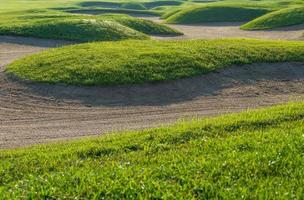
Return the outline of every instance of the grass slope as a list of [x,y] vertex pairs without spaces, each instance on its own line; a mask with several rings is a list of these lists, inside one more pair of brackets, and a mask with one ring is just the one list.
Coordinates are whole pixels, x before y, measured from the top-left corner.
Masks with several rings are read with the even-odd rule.
[[250,8],[234,6],[225,6],[218,5],[214,6],[195,6],[185,9],[180,10],[182,11],[177,12],[166,19],[167,23],[187,24],[191,24],[207,22],[237,22],[248,21],[260,16],[268,12],[268,9],[256,8]]
[[150,35],[172,35],[172,36],[177,35],[181,35],[184,34],[176,30],[165,25],[156,23],[149,20],[142,19],[138,18],[130,17],[126,15],[103,15],[102,17],[106,19],[111,19],[116,21],[125,26],[143,33]]
[[304,103],[297,103],[256,111],[248,112],[211,119],[180,123],[174,126],[135,132],[108,135],[94,139],[89,139],[73,142],[49,145],[44,145],[23,149],[0,151],[0,199],[55,199],[59,198],[88,199],[303,199],[304,190],[304,149]]
[[5,71],[9,74],[13,74],[23,79],[28,79],[34,81],[53,83],[82,84],[85,85],[110,85],[139,83],[169,80],[198,75],[233,65],[240,65],[259,62],[275,62],[304,61],[304,42],[270,41],[247,39],[223,39],[221,40],[201,40],[179,41],[130,41],[93,43],[69,46],[50,50],[18,60],[8,66]]
[[38,20],[32,23],[16,24],[12,24],[4,25],[0,26],[0,35],[7,35],[28,36],[41,38],[58,39],[74,41],[82,42],[91,41],[117,40],[126,39],[144,39],[148,37],[143,34],[124,26],[114,21],[110,21],[91,19],[46,19],[42,20]]
[[43,10],[34,10],[30,11],[17,13],[10,13],[6,16],[0,18],[0,35],[10,35],[27,36],[43,38],[59,39],[83,42],[90,41],[103,41],[129,39],[146,39],[149,37],[144,34],[154,34],[179,35],[181,33],[167,26],[149,21],[148,20],[138,19],[125,15],[103,15],[99,16],[81,15],[63,14],[60,12],[50,12]]
[[304,23],[304,7],[298,7],[296,8],[289,8],[280,10],[264,15],[245,24],[241,27],[242,29],[251,30],[256,30],[271,29],[275,28],[288,26],[302,24]]

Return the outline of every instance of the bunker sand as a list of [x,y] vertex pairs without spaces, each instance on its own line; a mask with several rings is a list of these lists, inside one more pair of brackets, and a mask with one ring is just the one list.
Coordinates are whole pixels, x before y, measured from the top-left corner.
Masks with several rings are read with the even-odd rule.
[[4,66],[18,58],[41,51],[47,48],[65,45],[63,41],[43,40],[30,38],[0,37],[0,149],[11,148],[61,140],[68,140],[86,136],[99,135],[111,131],[131,129],[133,130],[153,127],[173,123],[181,119],[187,119],[199,117],[208,117],[222,114],[242,111],[251,108],[258,108],[293,101],[300,101],[304,99],[304,63],[279,63],[275,64],[261,63],[239,67],[233,67],[202,76],[191,78],[154,84],[108,87],[87,87],[41,84],[18,81],[6,76],[4,72]]

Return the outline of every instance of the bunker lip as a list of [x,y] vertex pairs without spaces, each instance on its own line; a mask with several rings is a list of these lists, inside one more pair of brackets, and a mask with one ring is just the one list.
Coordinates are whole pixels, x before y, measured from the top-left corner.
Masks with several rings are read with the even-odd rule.
[[175,122],[180,119],[186,119],[198,117],[208,117],[222,114],[242,111],[251,108],[258,108],[293,101],[304,101],[304,70],[303,63],[263,63],[225,69],[202,76],[154,84],[110,87],[86,87],[29,83],[13,81],[5,75],[3,71],[5,65],[19,58],[44,50],[49,47],[61,46],[66,44],[59,41],[0,36],[0,149],[11,148],[55,141],[75,139],[80,137],[98,135],[116,130],[133,130],[154,127]]

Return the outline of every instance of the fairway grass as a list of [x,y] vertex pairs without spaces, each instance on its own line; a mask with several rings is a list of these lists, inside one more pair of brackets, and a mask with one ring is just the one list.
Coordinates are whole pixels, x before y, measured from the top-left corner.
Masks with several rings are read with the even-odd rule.
[[295,25],[304,24],[304,7],[298,7],[294,8],[289,8],[276,11],[262,16],[241,26],[242,29],[247,30],[260,30],[271,29]]
[[21,149],[0,151],[0,199],[22,198],[27,199],[51,199],[62,198],[85,199],[227,199],[302,199],[304,192],[304,161],[303,157],[304,141],[304,103],[294,103],[287,105],[219,117],[213,119],[197,120],[190,122],[182,122],[173,126],[134,132],[127,132],[71,142],[36,146]]
[[53,83],[60,83],[80,85],[105,85],[136,84],[176,79],[194,76],[214,71],[218,69],[238,65],[262,62],[281,62],[304,61],[304,42],[273,41],[246,39],[220,39],[218,40],[201,40],[179,41],[156,41],[152,40],[134,41],[106,42],[92,43],[68,46],[45,51],[16,61],[6,67],[6,73],[23,79],[40,82]]

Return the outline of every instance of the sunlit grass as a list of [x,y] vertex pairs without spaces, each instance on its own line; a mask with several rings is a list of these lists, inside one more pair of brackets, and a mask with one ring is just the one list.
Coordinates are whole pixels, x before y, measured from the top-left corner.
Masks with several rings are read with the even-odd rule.
[[296,103],[257,111],[253,111],[210,119],[179,123],[173,126],[135,132],[126,132],[73,142],[39,146],[23,149],[0,151],[0,199],[24,198],[29,199],[57,198],[90,199],[138,199],[142,198],[155,199],[161,198],[180,199],[266,199],[299,199],[303,198],[304,178],[304,161],[303,157],[304,141],[304,103]]

